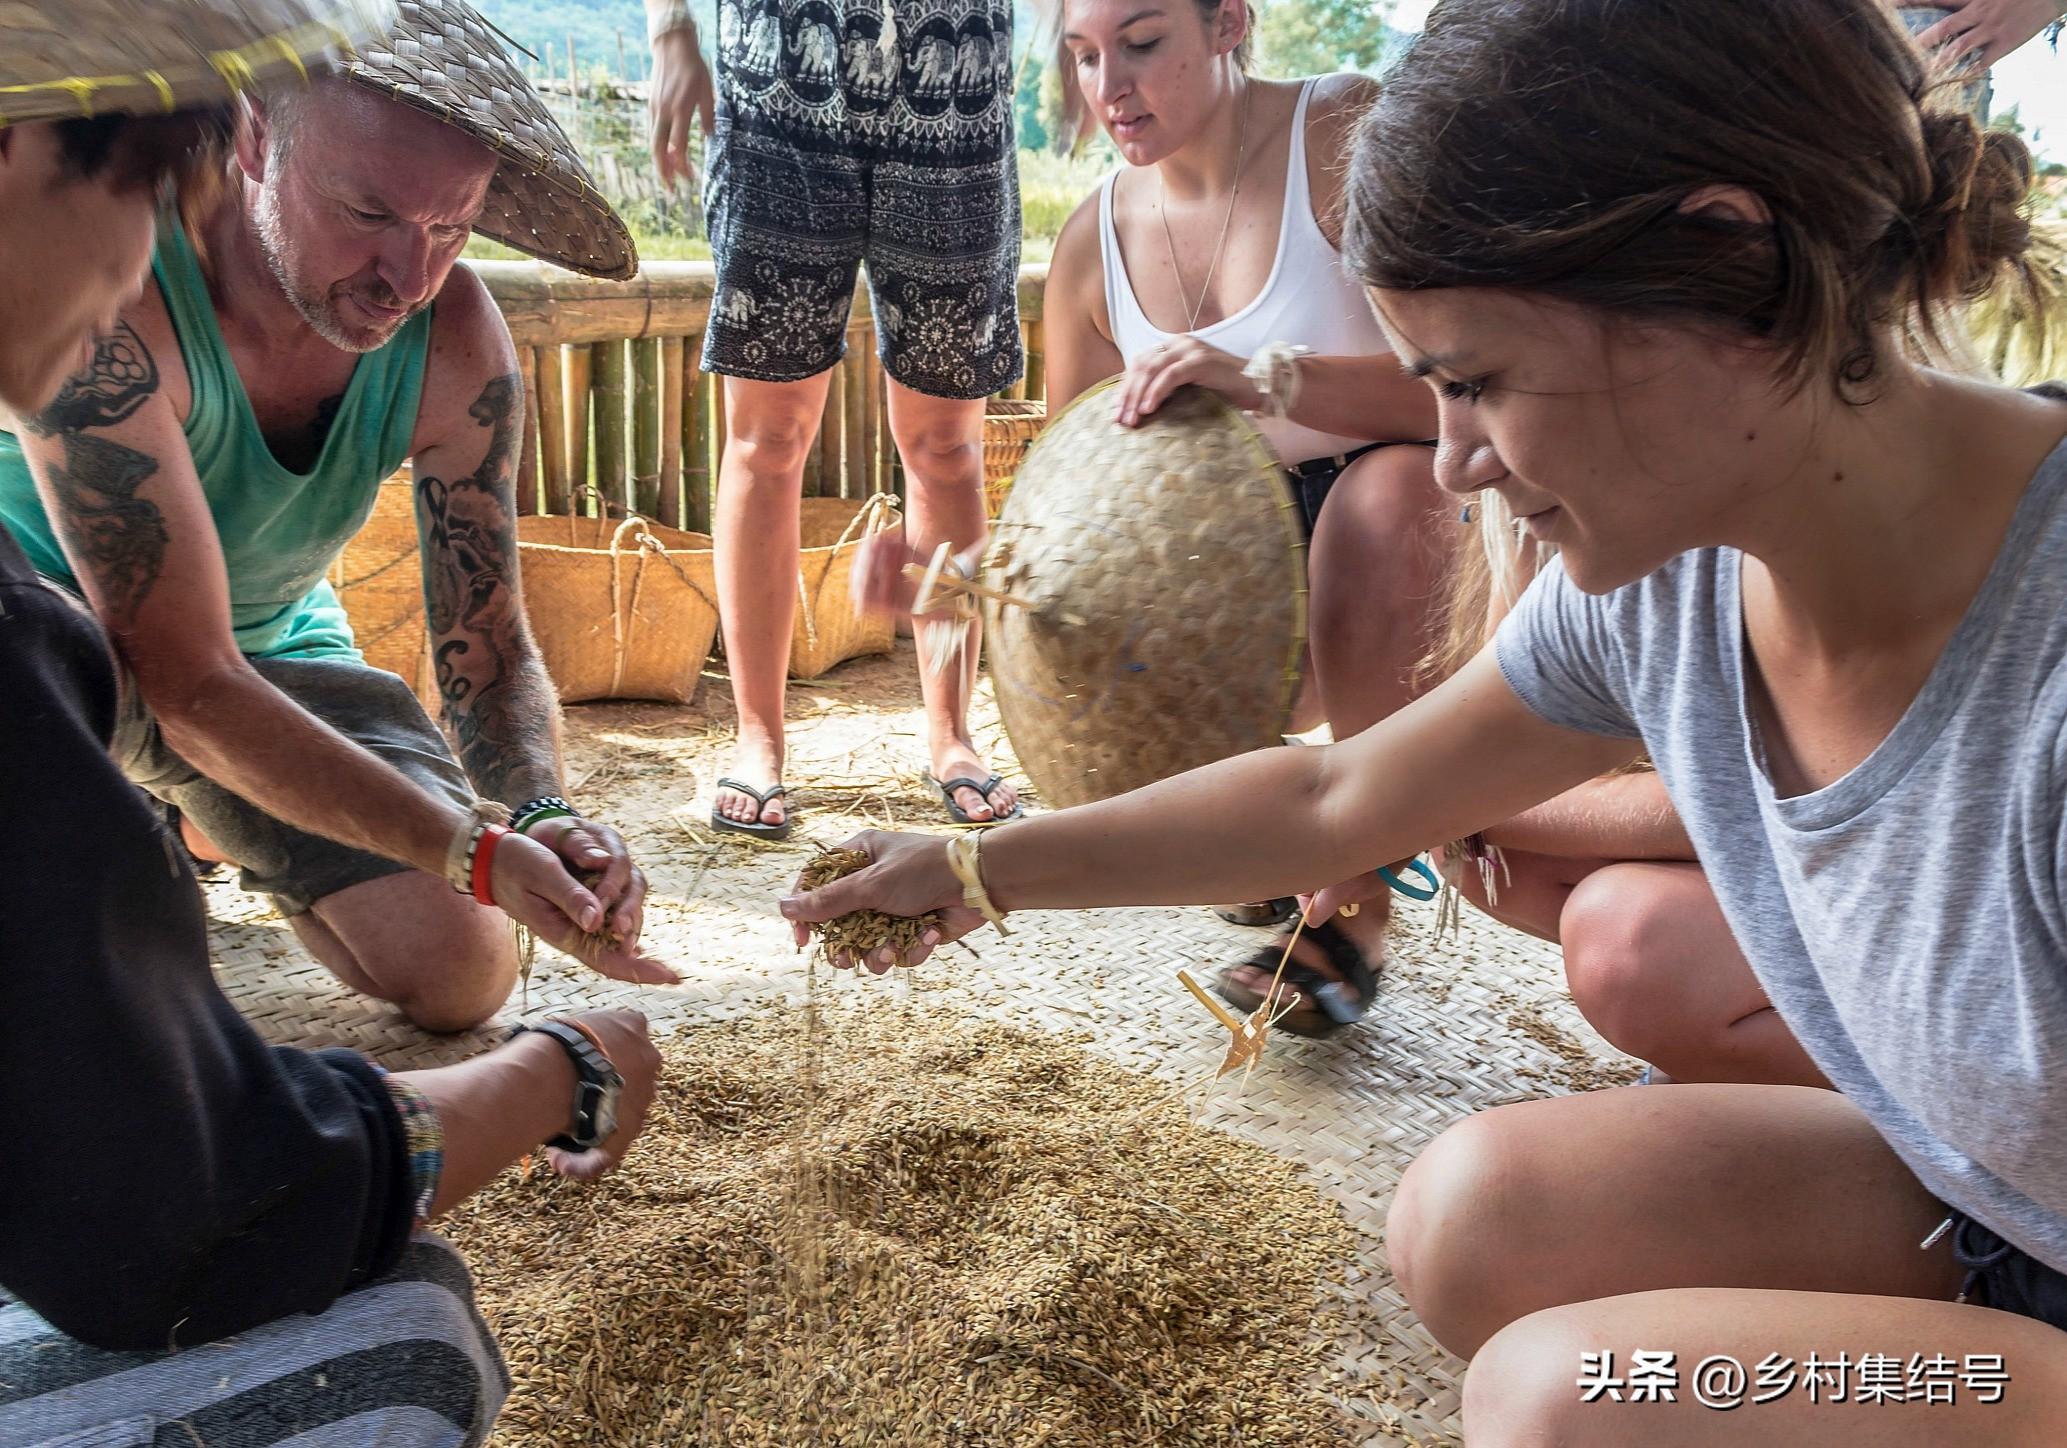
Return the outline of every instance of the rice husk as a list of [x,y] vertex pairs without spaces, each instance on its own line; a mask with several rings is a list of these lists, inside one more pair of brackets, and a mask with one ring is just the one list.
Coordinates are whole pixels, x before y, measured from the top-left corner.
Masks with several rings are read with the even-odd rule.
[[[849,956],[855,962],[886,947],[896,951],[898,966],[909,966],[911,955],[920,948],[924,932],[940,924],[941,918],[937,911],[918,917],[899,917],[869,908],[837,917],[812,927],[827,957]],[[851,849],[824,849],[799,872],[798,889],[806,893],[867,867],[873,862],[865,852]]]
[[1349,1441],[1323,1377],[1327,1336],[1321,1288],[1354,1249],[1352,1230],[1291,1163],[1192,1122],[1162,1084],[1096,1060],[1075,1042],[899,1005],[835,1012],[815,1027],[816,1006],[798,1015],[695,1028],[662,1043],[666,1069],[647,1129],[625,1166],[602,1187],[510,1173],[451,1217],[448,1228],[474,1264],[482,1309],[503,1343],[515,1384],[495,1439],[502,1448],[628,1444],[835,1445],[1239,1444],[1259,1448]]

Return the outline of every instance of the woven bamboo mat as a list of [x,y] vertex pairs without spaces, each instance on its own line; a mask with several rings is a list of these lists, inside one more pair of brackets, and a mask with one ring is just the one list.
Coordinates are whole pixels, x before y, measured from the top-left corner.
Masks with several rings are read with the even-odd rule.
[[[1404,905],[1379,1002],[1362,1026],[1326,1043],[1279,1036],[1246,1087],[1206,1085],[1225,1036],[1173,980],[1180,965],[1204,975],[1270,938],[1191,908],[1023,916],[1008,941],[987,933],[914,971],[878,979],[835,976],[832,994],[939,1003],[1024,1025],[1088,1032],[1091,1050],[1194,1092],[1199,1118],[1306,1165],[1360,1229],[1363,1245],[1344,1291],[1348,1326],[1341,1349],[1352,1388],[1344,1403],[1380,1444],[1454,1444],[1462,1365],[1436,1347],[1406,1308],[1383,1262],[1383,1215],[1403,1169],[1436,1134],[1463,1115],[1494,1104],[1629,1081],[1635,1072],[1586,1027],[1563,992],[1555,949],[1469,914],[1456,939],[1432,939],[1433,906]],[[677,990],[619,986],[543,951],[529,988],[529,1015],[603,1004],[636,1004],[660,1026],[785,1009],[801,999],[806,977],[772,902],[817,840],[832,843],[864,825],[930,828],[945,818],[923,777],[923,735],[909,642],[893,658],[861,660],[791,692],[791,803],[809,822],[782,847],[712,835],[707,824],[712,782],[727,766],[731,705],[722,680],[707,680],[692,706],[598,705],[568,710],[569,792],[623,829],[653,881],[646,940],[687,977]],[[273,1042],[358,1047],[392,1067],[437,1064],[482,1050],[492,1035],[427,1038],[385,1008],[349,993],[313,962],[265,902],[222,882],[208,888],[222,985]],[[988,700],[979,700],[977,734],[998,766],[1010,763]],[[520,1018],[514,996],[502,1021]]]

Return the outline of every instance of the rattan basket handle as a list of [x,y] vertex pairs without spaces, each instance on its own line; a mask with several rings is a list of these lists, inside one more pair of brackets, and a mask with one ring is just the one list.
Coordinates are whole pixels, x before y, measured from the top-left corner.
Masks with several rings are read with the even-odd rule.
[[800,558],[797,574],[798,592],[808,647],[815,652],[819,646],[815,626],[816,607],[839,551],[859,537],[871,536],[887,516],[897,515],[901,510],[895,494],[879,490],[858,510],[833,545],[814,585],[807,585]]

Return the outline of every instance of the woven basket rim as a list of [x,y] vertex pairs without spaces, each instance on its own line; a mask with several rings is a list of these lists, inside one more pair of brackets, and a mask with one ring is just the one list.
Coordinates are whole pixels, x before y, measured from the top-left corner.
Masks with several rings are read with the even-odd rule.
[[[612,548],[607,541],[596,545],[568,544],[526,539],[519,532],[518,543],[519,549],[586,555],[610,556],[614,553],[627,556],[643,551],[636,546]],[[714,543],[710,535],[646,521],[647,528],[660,527],[688,537],[706,539],[706,546],[688,547],[664,544],[659,551],[670,555],[687,556],[714,551]],[[533,517],[548,517],[554,515],[529,515]],[[577,521],[607,521],[583,519]]]
[[86,0],[16,0],[5,7],[0,29],[0,128],[16,123],[115,113],[149,115],[224,102],[238,93],[296,80],[383,31],[395,20],[395,0]]

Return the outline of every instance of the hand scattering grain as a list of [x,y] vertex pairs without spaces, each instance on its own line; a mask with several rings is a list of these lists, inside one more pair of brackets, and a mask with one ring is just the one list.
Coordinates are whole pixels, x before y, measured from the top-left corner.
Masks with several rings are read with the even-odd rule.
[[[829,959],[844,955],[856,962],[886,947],[896,951],[898,966],[909,966],[911,954],[921,946],[923,933],[941,922],[937,912],[914,918],[893,916],[872,909],[849,913],[813,927]],[[800,889],[807,892],[869,866],[872,862],[866,852],[848,849],[825,849],[804,866],[797,881]]]
[[1101,1062],[1070,1041],[893,1005],[831,1014],[816,1032],[801,1015],[690,1029],[662,1043],[667,1067],[646,1131],[623,1169],[599,1187],[512,1173],[454,1214],[449,1230],[475,1266],[483,1309],[504,1345],[515,1387],[495,1440],[503,1448],[624,1448],[641,1444],[917,1448],[1173,1444],[1309,1447],[1348,1440],[1326,1391],[1322,1286],[1354,1249],[1351,1229],[1291,1163],[1190,1121],[1162,1084]]

